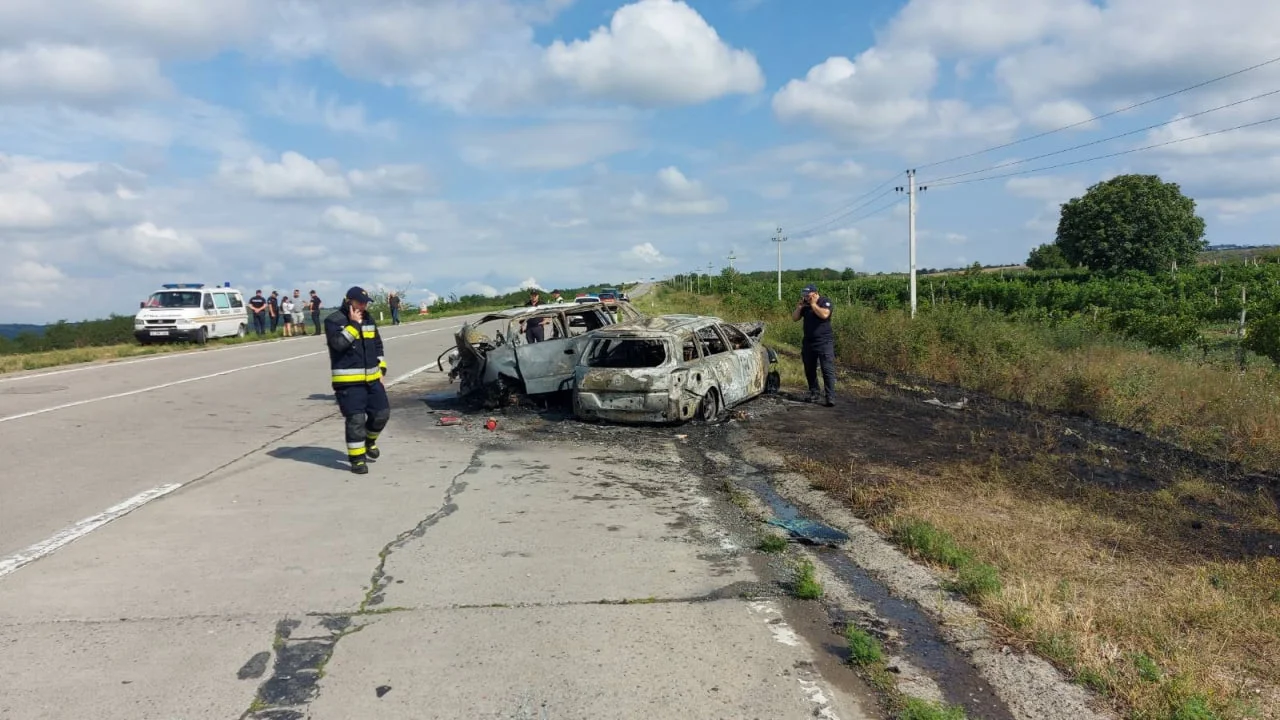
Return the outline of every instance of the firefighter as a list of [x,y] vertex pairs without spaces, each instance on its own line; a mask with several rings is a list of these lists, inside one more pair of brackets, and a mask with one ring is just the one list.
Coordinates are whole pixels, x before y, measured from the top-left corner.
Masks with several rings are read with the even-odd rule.
[[377,459],[381,454],[375,442],[390,418],[389,400],[382,380],[387,370],[382,339],[372,318],[366,313],[371,297],[359,286],[349,289],[341,308],[328,316],[324,322],[331,363],[332,385],[338,405],[345,421],[345,440],[352,473],[368,474],[366,459]]

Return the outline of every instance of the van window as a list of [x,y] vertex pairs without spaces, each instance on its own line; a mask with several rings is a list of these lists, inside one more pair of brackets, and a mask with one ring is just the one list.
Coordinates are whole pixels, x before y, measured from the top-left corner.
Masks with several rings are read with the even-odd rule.
[[230,307],[229,302],[225,293],[214,293],[213,296],[215,307],[219,309],[226,309]]
[[239,293],[230,293],[230,299],[231,307],[237,309],[243,308],[244,306],[242,298]]
[[196,291],[173,291],[167,290],[153,293],[147,302],[146,307],[170,309],[189,308],[200,308],[202,292]]
[[205,294],[203,297],[203,309],[207,311],[214,310],[215,306],[212,294]]
[[702,348],[702,352],[704,357],[726,352],[728,348],[725,342],[717,332],[714,326],[707,326],[697,330],[698,339]]

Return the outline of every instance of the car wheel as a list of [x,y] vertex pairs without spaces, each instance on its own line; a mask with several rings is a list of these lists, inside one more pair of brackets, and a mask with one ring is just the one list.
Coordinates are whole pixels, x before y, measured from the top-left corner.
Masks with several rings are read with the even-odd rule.
[[765,394],[777,394],[780,390],[780,374],[776,371],[772,371],[767,376],[765,387]]
[[203,345],[207,343],[207,329],[201,326],[196,332],[194,336],[194,342],[199,345]]
[[720,417],[722,410],[722,405],[719,393],[717,389],[711,387],[703,397],[699,405],[698,418],[706,422],[712,422],[716,420]]
[[237,331],[236,338],[244,338],[247,334],[247,326],[244,324],[240,324]]

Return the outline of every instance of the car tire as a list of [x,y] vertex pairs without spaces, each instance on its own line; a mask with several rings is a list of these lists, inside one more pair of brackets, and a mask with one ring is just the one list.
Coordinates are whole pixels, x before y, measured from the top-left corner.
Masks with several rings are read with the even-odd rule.
[[207,328],[202,327],[197,329],[193,338],[194,343],[198,345],[205,345],[208,339]]
[[236,338],[242,338],[246,337],[247,333],[247,325],[243,324],[240,324],[237,331]]
[[780,374],[776,371],[771,371],[767,376],[764,391],[767,394],[777,394],[780,390]]
[[698,412],[698,419],[707,422],[715,422],[721,415],[723,409],[719,392],[716,388],[709,389],[700,402]]

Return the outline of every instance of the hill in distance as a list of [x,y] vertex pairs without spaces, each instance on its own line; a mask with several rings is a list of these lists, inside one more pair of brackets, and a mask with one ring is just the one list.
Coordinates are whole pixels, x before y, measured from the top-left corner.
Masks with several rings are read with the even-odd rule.
[[40,334],[44,333],[45,325],[21,324],[0,324],[0,337],[12,339],[19,335],[25,333]]

